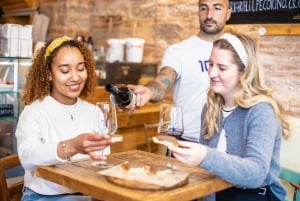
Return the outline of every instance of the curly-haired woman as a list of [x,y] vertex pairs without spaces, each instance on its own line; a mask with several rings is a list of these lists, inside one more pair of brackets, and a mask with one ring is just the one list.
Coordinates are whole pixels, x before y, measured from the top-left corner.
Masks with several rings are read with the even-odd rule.
[[72,190],[40,178],[36,176],[35,171],[36,166],[41,165],[50,165],[67,162],[68,160],[77,159],[90,156],[94,159],[102,159],[94,152],[103,149],[109,154],[109,145],[114,142],[107,135],[97,134],[93,132],[101,130],[100,120],[104,116],[96,106],[85,101],[80,98],[89,95],[93,90],[96,84],[95,63],[93,56],[86,46],[80,42],[65,36],[53,40],[40,49],[31,66],[23,91],[23,99],[25,106],[20,116],[16,132],[18,152],[22,165],[25,170],[23,200],[60,200],[90,200],[89,196],[78,195]]

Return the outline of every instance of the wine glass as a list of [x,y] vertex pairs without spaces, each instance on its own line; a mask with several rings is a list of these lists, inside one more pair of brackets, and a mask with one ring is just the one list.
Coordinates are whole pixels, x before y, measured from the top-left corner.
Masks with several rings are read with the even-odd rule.
[[[100,133],[103,134],[111,135],[112,138],[115,133],[116,133],[118,127],[117,126],[117,118],[116,105],[112,103],[106,102],[98,102],[97,101],[96,106],[99,107],[103,114],[103,119],[100,120]],[[95,162],[94,161],[93,166],[104,168],[108,168],[113,166],[114,165],[109,163],[104,159],[100,160],[102,161]],[[102,158],[104,155],[104,150],[101,150]]]
[[[159,135],[169,135],[174,137],[178,140],[182,135],[184,130],[183,121],[183,117],[181,107],[177,107],[170,104],[164,104],[162,105],[161,105],[159,117],[158,132]],[[177,167],[171,164],[171,153],[168,149],[168,154],[169,160],[166,166],[176,169]]]

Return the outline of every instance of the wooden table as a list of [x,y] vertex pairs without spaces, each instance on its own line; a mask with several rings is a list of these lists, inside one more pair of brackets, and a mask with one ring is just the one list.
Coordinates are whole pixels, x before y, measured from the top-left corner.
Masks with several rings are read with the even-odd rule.
[[[124,200],[128,201],[131,200],[154,201],[167,200],[178,200],[182,201],[195,199],[227,188],[231,187],[232,185],[198,167],[194,167],[188,166],[180,162],[173,158],[172,162],[182,170],[188,171],[190,172],[189,181],[187,185],[178,188],[167,190],[149,191],[151,190],[138,190],[116,185],[106,180],[106,178],[98,173],[100,169],[92,166],[93,161],[89,159],[80,161],[76,161],[69,163],[52,166],[39,166],[36,171],[37,175],[43,178],[70,188],[101,200],[117,201]],[[111,154],[108,159],[108,162],[113,163],[117,165],[125,161],[130,161],[137,160],[145,162],[149,164],[163,165],[167,163],[168,159],[166,156],[135,150],[126,152]]]

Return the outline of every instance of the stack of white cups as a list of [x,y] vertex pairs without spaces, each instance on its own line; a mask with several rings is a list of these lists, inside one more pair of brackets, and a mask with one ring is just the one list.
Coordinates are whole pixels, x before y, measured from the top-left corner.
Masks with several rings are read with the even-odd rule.
[[143,54],[144,44],[145,40],[140,38],[126,38],[126,61],[128,62],[141,63],[143,59]]
[[106,57],[106,61],[110,63],[117,62],[123,62],[124,60],[124,45],[126,45],[126,60],[127,62],[140,63],[143,61],[143,56],[144,46],[145,40],[141,38],[133,38],[119,39],[113,38],[107,40],[108,46],[109,46],[107,52]]

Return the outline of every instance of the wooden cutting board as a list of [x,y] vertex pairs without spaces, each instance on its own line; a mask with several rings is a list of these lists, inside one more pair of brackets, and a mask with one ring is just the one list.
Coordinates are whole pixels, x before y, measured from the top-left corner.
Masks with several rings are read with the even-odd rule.
[[175,188],[183,186],[187,184],[188,182],[189,173],[185,171],[175,170],[171,173],[167,173],[162,175],[156,175],[150,174],[146,171],[133,173],[126,173],[120,169],[120,164],[109,169],[103,170],[97,173],[104,175],[107,179],[109,181],[113,183],[118,185],[135,189],[144,190],[163,190]]

